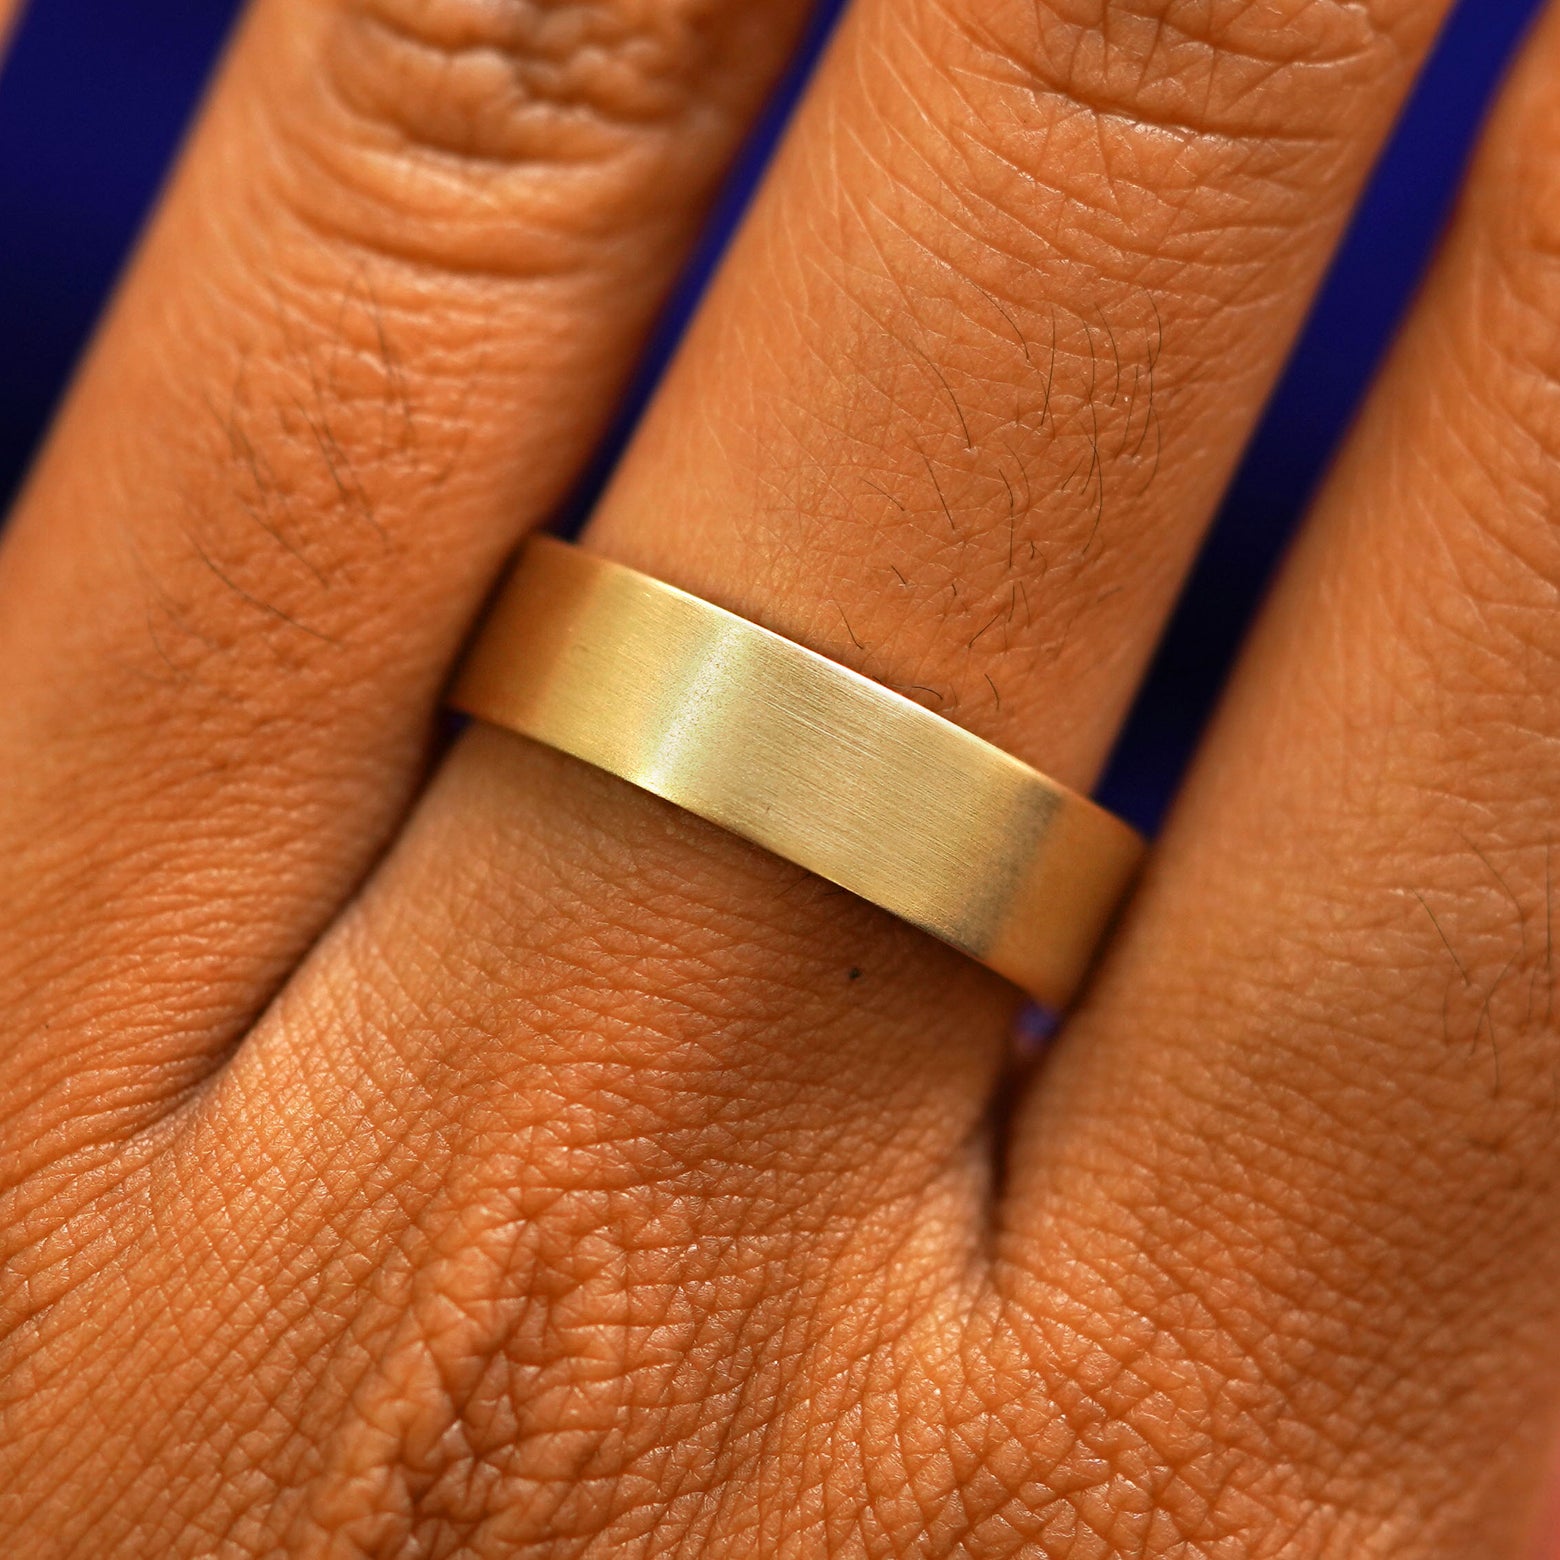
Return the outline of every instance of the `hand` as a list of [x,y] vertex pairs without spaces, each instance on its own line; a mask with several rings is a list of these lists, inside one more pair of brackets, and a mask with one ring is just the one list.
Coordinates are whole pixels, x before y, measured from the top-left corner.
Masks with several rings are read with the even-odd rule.
[[[1560,768],[1560,18],[1540,29],[1496,119],[1441,262],[1290,565],[1126,923],[1043,1072],[1010,1070],[1011,988],[891,918],[617,781],[494,729],[468,730],[423,785],[441,687],[504,558],[575,480],[732,148],[795,38],[801,0],[256,0],[177,178],[24,496],[0,552],[0,1125],[3,1358],[0,1522],[9,1556],[296,1556],[1449,1557],[1530,1560],[1560,1407],[1560,1149],[1551,899]],[[855,0],[753,216],[584,540],[895,686],[1074,786],[1090,784],[1355,193],[1444,10],[1443,1]]]

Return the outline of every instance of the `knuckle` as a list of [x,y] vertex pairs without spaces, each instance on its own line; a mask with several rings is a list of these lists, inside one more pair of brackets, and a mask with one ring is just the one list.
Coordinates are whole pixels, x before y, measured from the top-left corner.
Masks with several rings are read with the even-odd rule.
[[1091,118],[1135,129],[1160,129],[1231,141],[1320,137],[1344,123],[1345,89],[1376,81],[1384,65],[1411,52],[1398,6],[1360,5],[1341,0],[1251,0],[1214,8],[1189,0],[1092,0],[1045,0],[1038,4],[1015,1],[977,10],[954,0],[941,0],[958,29],[1011,86],[1088,111]]
[[1231,284],[1217,272],[1252,272],[1277,232],[1305,238],[1332,221],[1333,203],[1316,195],[1335,185],[1350,160],[1340,150],[1360,140],[1362,113],[1377,119],[1394,83],[1406,82],[1418,40],[1401,39],[1371,8],[1335,0],[1274,0],[1215,8],[1172,0],[1020,3],[974,8],[952,0],[930,0],[945,8],[943,53],[956,101],[946,120],[950,193],[939,198],[945,211],[975,171],[1010,228],[1013,214],[1028,213],[1029,236],[1045,252],[1128,284],[1180,274],[1179,291],[1191,298],[1226,295]]
[[609,231],[628,203],[644,199],[647,172],[678,153],[678,136],[716,58],[731,48],[723,0],[434,0],[334,0],[315,38],[304,106],[291,98],[272,117],[294,155],[289,195],[304,221],[372,248],[476,271],[546,274],[569,265],[575,244]]
[[[681,112],[701,49],[696,42],[713,16],[712,0],[512,0],[496,5],[464,0],[354,0],[341,14],[350,29],[332,53],[331,63],[346,93],[378,118],[404,124],[410,139],[456,153],[506,159],[569,144],[570,116],[582,137],[612,128],[665,123]],[[538,125],[536,110],[556,110],[556,121]]]
[[[949,120],[955,167],[983,169],[1006,208],[1031,211],[1045,249],[1133,283],[1179,270],[1191,297],[1219,270],[1250,269],[1275,231],[1305,236],[1331,219],[1332,203],[1315,199],[1348,166],[1339,149],[1359,140],[1362,112],[1377,118],[1394,82],[1405,82],[1416,48],[1386,28],[1372,8],[1333,1],[1280,0],[1214,8],[1175,0],[1019,3],[972,9],[954,0],[932,0],[945,6],[958,111]],[[1240,196],[1245,210],[1234,215],[1230,197]]]
[[[977,7],[960,0],[921,0],[925,9],[912,44],[872,40],[877,52],[901,55],[897,70],[877,70],[878,142],[901,182],[951,228],[970,225],[1006,249],[1014,244],[1014,218],[1026,219],[1017,244],[1137,282],[1172,265],[1192,269],[1233,262],[1249,268],[1276,231],[1307,231],[1334,218],[1332,202],[1316,200],[1353,162],[1339,148],[1361,141],[1362,113],[1379,122],[1429,32],[1428,6],[1408,7],[1416,35],[1386,7],[1338,0],[1246,0],[1216,8],[1187,0],[1009,0]],[[1252,204],[1237,212],[1229,199],[1238,192]]]

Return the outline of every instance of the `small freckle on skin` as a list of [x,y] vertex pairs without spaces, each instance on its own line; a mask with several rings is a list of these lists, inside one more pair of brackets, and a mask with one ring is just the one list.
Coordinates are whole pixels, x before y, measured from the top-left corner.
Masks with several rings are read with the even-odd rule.
[[854,982],[861,978],[863,972],[857,967],[851,967],[848,972],[848,981]]

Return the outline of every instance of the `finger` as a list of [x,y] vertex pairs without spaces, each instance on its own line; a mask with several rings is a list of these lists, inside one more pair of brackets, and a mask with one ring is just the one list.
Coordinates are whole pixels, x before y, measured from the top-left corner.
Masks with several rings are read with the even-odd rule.
[[[309,1420],[336,1455],[311,1486],[311,1521],[387,1544],[417,1512],[400,1494],[406,1472],[468,1488],[453,1446],[482,1445],[505,1467],[460,1514],[465,1540],[621,1542],[679,1479],[711,1521],[808,1522],[811,1498],[849,1524],[953,1507],[971,1469],[993,1475],[976,1525],[1035,1524],[1005,1481],[1027,1444],[949,1354],[993,1324],[971,1316],[991,1169],[986,1112],[1014,993],[949,952],[771,859],[552,755],[485,731],[462,746],[378,877],[192,1121],[275,1197],[238,1221],[254,1243],[304,1242],[326,1206],[330,1247],[304,1264],[328,1288],[336,1249],[469,1250],[463,1208],[493,1220],[457,1279],[462,1313],[484,1318],[428,1345],[441,1277],[413,1328],[432,1376],[481,1354],[480,1390],[407,1425],[405,1379],[369,1368],[349,1389],[327,1362],[388,1323],[374,1295],[289,1325],[287,1349],[324,1362]],[[751,225],[591,539],[889,681],[929,688],[957,718],[1074,781],[1096,762],[1196,534],[1433,18],[1404,8],[1379,32],[1356,7],[1222,12],[1180,50],[1174,29],[1068,30],[1057,10],[1004,12],[1012,63],[932,6],[904,15],[870,0],[851,15]],[[885,1419],[921,1391],[927,1463],[890,1489],[859,1470],[892,1437]],[[765,1489],[761,1440],[771,1423],[815,1448]],[[561,1493],[563,1446],[594,1495]],[[517,1402],[528,1405],[518,1444],[498,1429]],[[1062,1430],[1014,1399],[1015,1412],[1050,1438]],[[199,1429],[219,1447],[228,1435],[215,1408]],[[858,1406],[867,1450],[841,1444]]]
[[[1071,783],[1087,786],[1109,747],[1179,580],[1284,353],[1378,141],[1443,8],[1433,1],[1360,8],[1280,2],[1194,25],[1164,12],[1119,34],[1087,8],[1013,3],[980,14],[929,3],[909,30],[884,8],[868,6],[837,52],[807,132],[793,139],[773,198],[755,220],[591,529],[592,546],[713,598],[899,688]],[[670,480],[687,502],[675,510],[657,500]]]
[[[932,5],[911,26],[871,0],[849,16],[767,191],[587,536],[587,543],[752,617],[916,697],[1071,783],[1085,785],[1101,758],[1194,543],[1435,16],[1433,6],[1398,7],[1387,16],[1309,5],[1245,13],[1178,48],[1175,29],[1105,43],[1091,27],[1025,5],[975,23]],[[957,1141],[984,1107],[1011,997],[993,982],[973,1023],[969,983],[938,950],[778,863],[690,875],[686,913],[645,882],[637,895],[592,865],[604,824],[538,837],[531,792],[554,787],[545,761],[509,742],[480,739],[459,752],[367,923],[432,949],[472,939],[495,959],[479,982],[461,962],[404,993],[407,1026],[483,1001],[524,1003],[547,948],[516,903],[537,856],[577,864],[578,884],[560,867],[561,914],[658,940],[663,922],[741,926],[776,923],[759,950],[728,956],[788,971],[774,1001],[802,988],[837,992],[856,969],[839,1044],[894,1070],[896,1094],[922,1059],[936,1085],[925,1104]],[[765,1008],[765,1034],[796,1044],[799,1076],[817,1081],[816,1035]],[[624,954],[589,975],[630,1002],[647,995],[643,973]],[[683,829],[694,864],[715,849],[702,830],[651,809],[649,829]],[[946,1049],[905,1040],[926,1033],[957,1036],[961,1087],[950,1095]],[[857,1024],[864,978],[883,993],[882,1026]],[[460,830],[486,842],[466,866]],[[447,1061],[439,1022],[427,1042]]]
[[10,41],[12,31],[18,20],[21,8],[21,0],[0,0],[0,67],[3,67],[6,48]]
[[20,1141],[39,1143],[64,1112],[105,1142],[190,1084],[254,1014],[377,852],[424,764],[434,694],[500,560],[522,530],[551,509],[579,470],[721,168],[784,56],[801,4],[541,8],[265,0],[248,19],[173,188],[12,523],[0,564],[0,897],[0,999],[12,1024],[3,1111]]
[[1533,1559],[1529,1544],[1560,1421],[1560,1200],[1554,898],[1560,875],[1560,558],[1554,517],[1560,508],[1560,282],[1553,262],[1560,225],[1560,17],[1549,15],[1490,133],[1447,250],[1273,604],[1166,840],[1129,932],[1025,1119],[1002,1256],[1025,1307],[1055,1307],[1057,1292],[1110,1327],[1126,1307],[1157,1322],[1130,1350],[1100,1409],[1149,1434],[1147,1402],[1128,1408],[1124,1394],[1151,1381],[1198,1471],[1185,1501],[1218,1489],[1280,1532],[1309,1521],[1314,1551]]

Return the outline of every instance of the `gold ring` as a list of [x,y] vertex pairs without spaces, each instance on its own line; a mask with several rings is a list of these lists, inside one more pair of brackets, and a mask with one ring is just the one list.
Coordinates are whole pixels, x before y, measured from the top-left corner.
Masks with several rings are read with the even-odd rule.
[[1052,1008],[1069,1002],[1140,862],[1144,841],[1126,823],[1006,753],[890,689],[699,597],[550,537],[528,543],[459,678],[452,701],[468,713],[573,755],[747,839],[889,911],[987,965]]

